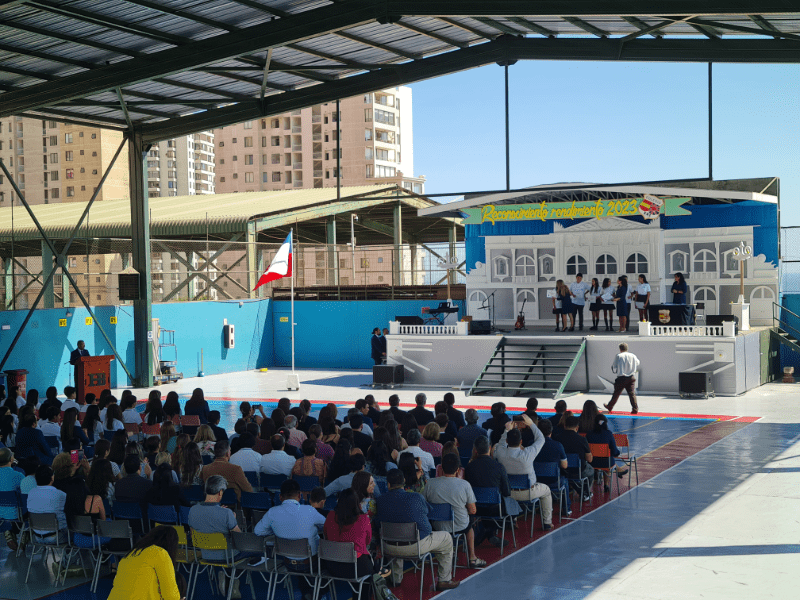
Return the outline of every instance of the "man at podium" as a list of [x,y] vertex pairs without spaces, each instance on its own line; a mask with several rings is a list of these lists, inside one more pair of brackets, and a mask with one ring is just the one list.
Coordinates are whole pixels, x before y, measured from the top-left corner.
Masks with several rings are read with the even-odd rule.
[[77,348],[71,352],[70,363],[73,367],[77,367],[78,364],[81,357],[90,356],[89,352],[85,348],[85,343],[82,339],[77,342]]

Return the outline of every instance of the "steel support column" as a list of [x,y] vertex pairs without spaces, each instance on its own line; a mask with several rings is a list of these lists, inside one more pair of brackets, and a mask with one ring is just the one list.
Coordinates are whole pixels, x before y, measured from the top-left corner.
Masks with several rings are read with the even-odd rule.
[[[455,222],[453,222],[451,227],[448,231],[449,245],[449,249],[448,249],[450,260],[452,260],[455,258],[456,250],[457,234]],[[448,274],[450,285],[454,285],[456,283],[455,270],[450,269],[452,270],[448,270]]]
[[14,291],[13,259],[9,257],[3,258],[3,271],[5,283],[5,287],[4,310],[11,310],[14,306],[14,302],[15,298]]
[[328,271],[327,278],[329,285],[339,285],[339,274],[336,247],[337,242],[336,229],[336,223],[335,216],[330,216],[326,223],[326,239],[328,251],[328,260],[327,267]]
[[399,202],[393,206],[393,226],[394,243],[392,263],[392,282],[393,286],[402,285],[401,276],[402,250],[402,204]]
[[54,308],[54,286],[50,274],[53,269],[53,254],[48,245],[43,240],[41,244],[42,270],[42,277],[44,285],[43,308]]
[[195,277],[192,277],[192,273],[195,273],[198,265],[197,254],[191,251],[186,251],[187,273],[187,294],[190,299],[194,297],[197,292],[197,281]]
[[255,222],[249,220],[247,224],[246,251],[247,278],[246,276],[248,298],[256,298],[257,294],[254,288],[260,275],[257,271],[257,262],[256,258],[258,253],[257,244],[257,234]]
[[139,387],[151,387],[153,383],[153,356],[150,336],[152,336],[152,304],[149,211],[145,163],[147,150],[143,143],[141,134],[134,132],[128,141],[129,151],[129,176],[131,215],[132,265],[139,275],[139,299],[133,301],[134,361],[134,386]]

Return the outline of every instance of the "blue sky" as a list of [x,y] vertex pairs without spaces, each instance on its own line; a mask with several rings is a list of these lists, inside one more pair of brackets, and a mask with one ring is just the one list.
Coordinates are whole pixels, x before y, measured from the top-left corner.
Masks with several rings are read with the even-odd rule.
[[[681,63],[522,62],[510,67],[511,145],[511,188],[558,182],[618,182],[707,177],[707,65]],[[800,65],[713,65],[714,128],[713,177],[719,179],[778,176],[781,180],[781,225],[800,225]],[[503,189],[505,184],[503,68],[493,65],[413,84],[415,175],[427,176],[426,192],[433,193]]]

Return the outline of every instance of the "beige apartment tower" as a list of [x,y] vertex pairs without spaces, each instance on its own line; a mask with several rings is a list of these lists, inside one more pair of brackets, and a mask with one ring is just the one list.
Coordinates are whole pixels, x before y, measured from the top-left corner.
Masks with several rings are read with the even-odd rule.
[[402,86],[341,100],[338,116],[335,102],[316,105],[280,115],[213,130],[216,143],[217,193],[223,193],[330,187],[337,186],[337,144],[341,152],[342,186],[356,186],[385,183],[400,183],[415,193],[424,193],[424,177],[414,177],[412,96],[410,87]]

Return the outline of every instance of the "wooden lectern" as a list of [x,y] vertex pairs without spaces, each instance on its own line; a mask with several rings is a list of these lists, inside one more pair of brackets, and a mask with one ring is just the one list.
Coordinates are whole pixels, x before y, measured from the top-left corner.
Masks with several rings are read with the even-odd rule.
[[110,388],[110,362],[116,358],[112,355],[107,355],[103,356],[81,356],[75,366],[75,380],[77,395],[77,399],[83,400],[86,393],[94,393],[98,398],[103,389]]

